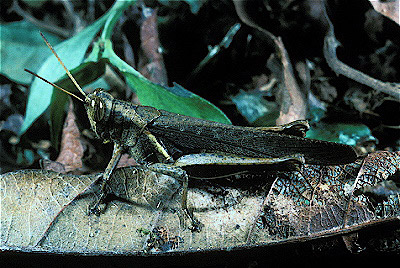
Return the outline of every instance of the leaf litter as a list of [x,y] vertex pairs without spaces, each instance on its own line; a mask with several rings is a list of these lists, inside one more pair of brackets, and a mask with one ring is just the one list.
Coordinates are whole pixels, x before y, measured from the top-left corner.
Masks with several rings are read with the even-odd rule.
[[[196,218],[205,226],[199,233],[193,233],[182,225],[179,217],[180,193],[181,186],[178,181],[168,176],[154,173],[138,166],[119,169],[114,174],[115,183],[110,186],[115,196],[109,203],[105,212],[100,216],[88,215],[87,207],[96,200],[99,190],[98,175],[71,175],[39,170],[19,171],[1,175],[1,199],[3,212],[1,216],[1,244],[3,250],[44,251],[48,252],[92,254],[140,254],[147,253],[207,251],[225,248],[238,248],[272,244],[344,234],[377,224],[397,220],[400,214],[399,192],[392,192],[379,202],[374,201],[362,190],[369,186],[375,186],[389,180],[399,183],[400,153],[377,152],[348,165],[323,167],[306,164],[300,172],[264,174],[259,178],[253,176],[215,182],[192,180],[188,196],[189,206],[193,207]],[[157,242],[153,241],[161,229],[167,233],[169,238]],[[176,243],[168,242],[171,237],[176,239]]]
[[[238,187],[236,183],[194,182],[189,193],[189,202],[195,209],[195,213],[205,226],[204,233],[194,234],[182,227],[177,214],[179,206],[179,183],[173,179],[159,174],[149,174],[134,167],[117,170],[119,185],[112,185],[116,199],[112,200],[106,213],[99,218],[87,215],[87,206],[96,199],[97,175],[63,175],[46,171],[22,171],[1,175],[2,204],[10,205],[14,197],[27,201],[30,206],[13,207],[1,220],[1,225],[8,228],[2,234],[2,249],[66,253],[70,252],[96,254],[139,254],[143,252],[153,252],[207,250],[263,245],[316,238],[328,235],[344,234],[375,224],[398,219],[399,213],[398,173],[400,160],[398,152],[377,152],[348,165],[331,167],[305,166],[301,174],[294,173],[262,175],[262,182],[256,185],[261,187]],[[64,146],[58,160],[68,166],[71,171],[77,168],[82,148]],[[156,53],[160,51],[160,46],[156,41],[151,49]],[[64,131],[74,133],[74,128],[65,127]],[[158,67],[161,73],[167,72],[162,64]],[[69,153],[80,155],[78,157],[66,158]],[[74,135],[70,141],[75,143],[80,139]],[[383,187],[384,195],[374,193]],[[289,76],[297,83],[293,73]],[[42,217],[46,220],[41,223],[37,222]],[[162,75],[161,81],[166,81],[166,77]],[[263,182],[265,178],[269,179],[269,183]],[[44,192],[51,194],[46,198]],[[287,67],[292,68],[289,60]],[[281,54],[286,51],[282,47]],[[293,87],[283,87],[289,90]],[[150,40],[151,36],[144,39]]]

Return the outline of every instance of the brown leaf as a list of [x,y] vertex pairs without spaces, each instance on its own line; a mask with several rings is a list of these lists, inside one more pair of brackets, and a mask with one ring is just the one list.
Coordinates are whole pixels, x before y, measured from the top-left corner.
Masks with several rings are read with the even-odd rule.
[[301,88],[296,80],[290,58],[281,38],[276,36],[267,30],[258,25],[250,14],[248,9],[251,5],[250,1],[234,1],[236,11],[240,19],[247,25],[260,31],[268,37],[274,43],[276,54],[269,59],[269,64],[271,67],[271,62],[275,61],[279,61],[280,66],[273,71],[280,79],[282,84],[281,87],[281,91],[278,97],[280,104],[280,114],[276,122],[277,125],[281,125],[292,122],[296,120],[301,120],[306,119],[306,117],[308,106],[306,94],[309,90],[309,85],[304,89]]
[[58,172],[63,174],[67,173],[65,167],[65,165],[59,162],[50,160],[48,159],[42,159],[40,163],[41,164],[41,168],[44,170]]
[[141,48],[141,52],[138,65],[139,72],[151,81],[163,85],[167,85],[168,81],[166,69],[164,63],[163,57],[161,53],[161,48],[160,41],[158,36],[157,21],[157,10],[153,10],[149,8],[144,8],[143,13],[145,19],[142,24],[140,30]]
[[[106,211],[100,217],[92,214],[88,216],[88,207],[99,197],[95,194],[100,190],[99,184],[92,184],[102,176],[94,175],[64,175],[53,172],[40,170],[20,171],[5,174],[0,176],[1,188],[1,200],[2,204],[0,216],[1,239],[0,248],[18,250],[41,250],[55,252],[98,252],[137,251],[145,248],[147,238],[138,229],[152,229],[159,216],[154,210],[163,207],[162,201],[165,205],[180,185],[177,181],[165,175],[155,175],[151,172],[132,167],[116,170],[112,175],[119,178],[118,184],[111,184],[113,191],[122,198],[130,199],[130,203],[113,201],[109,204]],[[170,219],[174,220],[176,216],[172,215]],[[170,224],[167,220],[164,224]]]
[[[99,216],[87,214],[87,208],[96,199],[100,189],[92,182],[99,177],[95,175],[85,176],[64,175],[43,171],[22,171],[0,175],[2,204],[0,248],[4,250],[18,250],[72,253],[107,254],[138,254],[169,251],[180,252],[266,245],[275,245],[289,241],[303,241],[322,237],[345,234],[362,229],[369,225],[396,220],[400,216],[399,195],[390,195],[387,200],[375,205],[364,195],[354,195],[355,190],[368,184],[373,185],[389,178],[395,180],[400,168],[400,152],[377,152],[348,165],[324,167],[307,165],[301,172],[263,175],[258,180],[254,177],[226,180],[193,180],[188,196],[189,206],[194,208],[194,213],[204,226],[200,232],[194,233],[181,226],[177,213],[180,207],[179,182],[171,177],[151,172],[141,167],[117,169],[113,175],[111,189],[120,199],[110,201],[105,212]],[[271,188],[271,179],[275,179]]]
[[329,233],[339,232],[351,228],[360,227],[387,219],[394,219],[400,215],[400,205],[398,196],[392,194],[387,201],[374,205],[370,201],[366,195],[354,195],[355,191],[367,185],[374,185],[386,179],[400,169],[400,152],[392,153],[383,151],[372,154],[351,164],[340,166],[323,166],[305,165],[301,173],[284,174],[275,181],[264,204],[260,218],[267,223],[260,229],[254,231],[254,235],[266,228],[276,239],[287,239],[291,237],[307,236],[311,237]]
[[80,140],[80,132],[75,122],[76,118],[73,109],[73,105],[71,101],[69,108],[62,133],[62,136],[60,153],[56,161],[64,165],[65,167],[65,172],[67,172],[82,168],[82,159],[84,150],[82,144]]
[[278,54],[281,62],[282,73],[281,76],[282,83],[280,100],[280,114],[276,122],[277,125],[281,125],[286,124],[292,122],[296,120],[302,120],[306,119],[307,111],[307,99],[305,94],[301,88],[296,80],[291,62],[290,61],[289,56],[285,48],[281,38],[277,38],[274,42],[279,50]]
[[117,168],[126,167],[130,166],[137,165],[137,164],[134,158],[130,157],[129,154],[122,154],[121,158],[118,163]]
[[400,24],[400,12],[399,14],[400,8],[400,4],[399,0],[391,1],[383,1],[369,0],[375,10],[396,22],[396,23]]
[[91,186],[96,179],[94,175],[88,176],[64,175],[50,171],[38,170],[21,170],[23,171],[12,172],[4,175],[0,175],[1,208],[1,247],[18,248],[35,248],[46,235],[60,213],[79,195]]

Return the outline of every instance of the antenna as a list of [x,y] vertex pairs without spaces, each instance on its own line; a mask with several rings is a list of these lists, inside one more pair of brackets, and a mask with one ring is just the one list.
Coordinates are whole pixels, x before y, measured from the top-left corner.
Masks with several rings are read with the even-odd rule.
[[25,69],[23,70],[31,74],[47,83],[53,86],[54,87],[55,87],[68,94],[76,98],[82,102],[84,102],[81,98],[70,92],[53,83],[38,75],[27,69]]
[[[59,62],[63,67],[69,77],[75,85],[78,90],[80,91],[83,96],[86,96],[85,92],[82,89],[76,81],[75,79],[66,67],[60,58],[51,45],[47,40],[41,31],[40,34],[44,40],[46,44],[50,49],[54,55],[55,55]],[[51,84],[51,83],[44,79],[34,74],[37,77]],[[70,94],[74,95],[71,93],[68,94],[72,95]],[[58,85],[57,88],[59,88]],[[53,83],[52,85],[54,85]],[[64,89],[63,91],[65,91]]]

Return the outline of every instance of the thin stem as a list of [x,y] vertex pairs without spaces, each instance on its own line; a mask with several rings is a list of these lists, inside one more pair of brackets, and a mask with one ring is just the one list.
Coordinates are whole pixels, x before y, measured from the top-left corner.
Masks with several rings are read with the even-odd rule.
[[52,24],[45,23],[37,19],[21,8],[16,0],[14,0],[11,9],[26,20],[30,22],[40,28],[45,29],[45,30],[58,35],[62,37],[67,38],[71,35],[69,31],[55,25],[50,25]]
[[130,0],[126,1],[118,1],[113,5],[117,6],[120,5],[121,7],[120,9],[119,7],[115,9],[114,14],[110,14],[107,19],[105,23],[104,29],[101,35],[101,39],[106,40],[111,38],[113,31],[114,28],[119,19],[123,13],[125,9],[136,2],[136,0]]

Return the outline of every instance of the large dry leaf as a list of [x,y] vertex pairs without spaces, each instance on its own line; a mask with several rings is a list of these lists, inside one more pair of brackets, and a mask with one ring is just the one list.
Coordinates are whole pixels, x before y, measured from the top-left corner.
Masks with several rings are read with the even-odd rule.
[[99,216],[88,214],[88,206],[94,201],[99,190],[95,181],[98,175],[82,176],[62,175],[46,171],[20,171],[1,175],[1,250],[37,251],[88,254],[138,254],[170,251],[181,252],[277,244],[283,242],[317,238],[329,235],[342,234],[363,228],[369,225],[398,219],[400,213],[398,192],[391,192],[378,202],[357,191],[367,185],[374,186],[385,180],[399,181],[400,153],[378,152],[349,165],[325,167],[305,165],[302,172],[271,174],[254,177],[226,180],[193,180],[189,193],[189,206],[194,207],[194,213],[204,226],[200,232],[194,232],[182,227],[178,216],[180,197],[179,192],[180,184],[173,178],[133,167],[116,170],[114,175],[115,183],[110,186],[118,198],[110,202],[104,213]]
[[285,175],[274,182],[262,209],[260,220],[265,223],[257,225],[254,233],[266,235],[268,239],[287,239],[292,237],[309,236],[314,236],[343,231],[354,228],[358,228],[376,222],[393,219],[400,216],[399,197],[400,192],[396,192],[385,201],[377,203],[363,194],[355,195],[356,191],[367,186],[374,186],[396,174],[395,180],[399,181],[400,153],[379,152],[370,155],[351,164],[340,166],[329,166],[323,167],[305,166],[302,172]]
[[58,173],[47,171],[24,170],[5,174],[0,176],[0,186],[1,222],[0,220],[1,247],[22,248],[34,248],[40,241],[54,222],[61,211],[75,200],[77,196],[86,191],[95,180],[96,182],[96,176],[69,176]]

